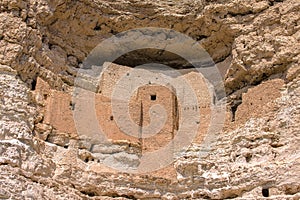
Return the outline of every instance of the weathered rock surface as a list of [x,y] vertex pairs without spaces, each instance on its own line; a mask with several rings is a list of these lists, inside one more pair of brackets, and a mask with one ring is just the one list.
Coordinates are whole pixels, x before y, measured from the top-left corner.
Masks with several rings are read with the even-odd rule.
[[[271,0],[189,1],[128,1],[82,0],[78,1],[14,0],[0,0],[0,173],[0,199],[166,199],[222,199],[226,198],[253,199],[264,198],[262,192],[268,192],[271,199],[300,199],[300,116],[300,2],[296,0],[275,1]],[[228,98],[228,112],[224,129],[214,141],[214,149],[204,154],[200,144],[194,144],[164,172],[156,172],[149,174],[132,174],[117,172],[98,162],[88,150],[89,142],[83,139],[79,144],[76,138],[58,137],[52,132],[52,127],[43,125],[44,115],[42,110],[45,96],[37,97],[34,91],[38,76],[50,85],[51,89],[67,92],[71,91],[77,71],[84,59],[99,42],[117,33],[133,28],[150,27],[170,28],[185,34],[200,42],[221,69]],[[126,65],[149,61],[159,61],[174,67],[185,66],[185,62],[168,52],[148,50],[142,53],[148,55],[141,59],[141,52],[134,52],[128,57],[121,58],[118,63]],[[67,138],[67,143],[60,143]]]

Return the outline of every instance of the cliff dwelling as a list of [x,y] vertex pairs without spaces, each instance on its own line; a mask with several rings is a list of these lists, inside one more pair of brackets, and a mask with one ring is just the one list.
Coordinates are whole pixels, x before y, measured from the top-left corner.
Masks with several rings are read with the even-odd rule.
[[[69,199],[88,200],[103,199],[108,200],[125,199],[153,200],[198,199],[300,199],[300,23],[300,0],[151,0],[147,1],[79,0],[0,0],[0,199]],[[211,73],[211,67],[218,73]]]
[[[191,100],[187,98],[187,90],[182,86],[178,87],[178,91],[168,83],[164,85],[155,84],[154,80],[167,79],[166,76],[160,77],[154,72],[142,69],[136,73],[149,73],[149,80],[144,80],[147,84],[139,86],[133,93],[128,102],[120,97],[113,97],[114,87],[122,77],[126,77],[127,85],[130,85],[132,80],[136,81],[135,77],[131,77],[130,71],[132,68],[111,63],[109,63],[100,77],[98,90],[95,94],[95,110],[98,122],[107,139],[115,144],[125,141],[130,146],[135,146],[135,155],[140,155],[146,152],[152,152],[163,147],[172,141],[177,133],[180,125],[180,120],[186,116],[192,116],[201,111],[201,117],[194,122],[201,125],[195,138],[195,142],[201,142],[210,122],[212,98],[211,93],[207,87],[205,80],[199,73],[193,72],[186,73],[176,78],[177,79],[184,78],[192,88],[199,92],[197,98],[198,104],[190,104]],[[53,90],[42,80],[38,78],[36,87],[36,91],[45,101],[44,109],[45,115],[43,123],[51,127],[51,133],[47,136],[46,140],[62,146],[68,146],[70,138],[81,139],[77,132],[73,116],[73,113],[77,108],[76,102],[72,101],[72,94]],[[123,127],[117,122],[123,120],[128,117],[137,127],[128,126],[125,121]],[[92,144],[86,149],[93,153],[97,142],[90,142]],[[112,107],[115,102],[120,114],[115,115]],[[121,111],[122,106],[126,108],[128,103],[130,117],[126,115],[127,111]],[[180,104],[177,98],[182,98],[184,103]],[[131,154],[131,150],[127,151]],[[102,152],[97,151],[98,154]]]

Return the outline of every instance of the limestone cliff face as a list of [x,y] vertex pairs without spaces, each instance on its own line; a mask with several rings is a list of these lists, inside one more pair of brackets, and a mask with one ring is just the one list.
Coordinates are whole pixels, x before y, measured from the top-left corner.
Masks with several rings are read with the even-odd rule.
[[[162,1],[128,1],[82,0],[78,1],[16,0],[0,0],[0,182],[0,199],[136,199],[222,199],[227,198],[248,199],[258,199],[268,195],[273,199],[300,199],[300,194],[300,116],[300,2],[296,0],[250,0],[210,1],[206,0]],[[68,135],[56,134],[48,124],[43,124],[45,100],[50,89],[66,93],[72,91],[74,79],[86,56],[101,41],[115,34],[134,28],[157,27],[172,29],[187,35],[199,42],[211,56],[219,68],[223,76],[227,97],[227,116],[225,126],[213,142],[215,147],[200,159],[201,143],[194,143],[165,171],[146,174],[133,174],[117,172],[97,163],[89,149],[89,143],[85,140],[78,142],[78,138]],[[159,61],[177,68],[186,64],[168,52],[149,51],[143,52],[134,52],[129,59],[125,58],[118,59],[119,64],[130,65],[144,61]],[[46,87],[37,95],[37,79],[42,79]],[[131,146],[124,142],[121,147],[135,152],[135,146]],[[111,151],[119,151],[120,145],[111,147]]]

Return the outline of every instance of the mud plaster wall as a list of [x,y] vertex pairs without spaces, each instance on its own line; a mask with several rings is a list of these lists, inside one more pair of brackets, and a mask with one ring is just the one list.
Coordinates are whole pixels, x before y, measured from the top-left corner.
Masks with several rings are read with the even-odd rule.
[[[115,69],[114,73],[110,73],[110,69],[103,75],[101,80],[103,93],[97,93],[95,96],[95,110],[99,124],[102,130],[110,140],[115,141],[125,140],[131,143],[140,144],[143,151],[153,151],[167,144],[172,140],[181,121],[185,113],[200,112],[199,125],[198,132],[193,143],[200,143],[208,130],[212,116],[213,102],[212,94],[207,87],[205,80],[199,74],[192,72],[182,76],[189,84],[193,89],[197,95],[198,105],[194,105],[186,104],[182,105],[176,101],[175,94],[178,97],[186,95],[183,90],[177,90],[171,89],[164,86],[148,85],[140,87],[132,96],[129,102],[118,101],[119,105],[129,106],[129,113],[132,121],[138,125],[146,126],[150,123],[149,110],[156,103],[163,106],[167,114],[167,120],[163,128],[156,135],[149,138],[139,139],[142,133],[139,129],[135,129],[129,130],[130,135],[126,134],[115,121],[121,120],[116,118],[112,111],[112,100],[108,97],[112,93],[108,90],[113,90],[113,86],[123,74],[127,75],[129,68],[124,66],[112,65],[112,68]],[[78,139],[72,112],[77,107],[72,102],[71,94],[54,90],[50,90],[46,83],[38,78],[36,89],[38,98],[46,98],[45,111],[45,115],[43,125],[37,125],[37,131],[40,126],[49,126],[47,133],[39,133],[41,137],[50,142],[63,146],[69,145],[70,139],[74,138]],[[228,126],[235,127],[251,118],[260,116],[265,112],[270,112],[275,109],[274,102],[277,98],[281,96],[280,90],[283,84],[282,79],[273,79],[265,82],[258,86],[249,89],[248,92],[243,94],[242,102],[237,108],[235,120],[233,123],[228,112],[227,114],[228,118],[225,124],[224,131]],[[129,118],[125,113],[118,118]],[[156,95],[155,101],[151,100],[151,95]],[[257,110],[254,112],[249,112],[249,110]],[[108,81],[106,85],[103,80]]]
[[269,80],[262,83],[260,85],[250,89],[245,93],[242,96],[242,104],[237,108],[236,115],[236,123],[243,123],[251,118],[256,118],[260,117],[265,113],[270,112],[275,109],[276,109],[274,106],[275,102],[274,101],[281,96],[281,94],[280,90],[282,89],[284,82],[282,79],[272,79],[274,80]]
[[[131,68],[114,64],[109,64],[99,80],[99,92],[95,96],[95,108],[97,119],[102,130],[108,138],[114,141],[121,140],[126,140],[135,143],[142,142],[144,150],[151,151],[155,150],[171,141],[180,123],[180,120],[185,117],[180,115],[182,108],[187,112],[201,112],[200,119],[196,120],[200,124],[199,133],[195,139],[195,142],[201,142],[203,136],[206,132],[210,122],[210,115],[211,111],[210,106],[212,102],[211,94],[207,87],[206,83],[203,77],[197,73],[192,72],[176,78],[184,78],[197,95],[198,105],[194,105],[186,103],[182,105],[177,101],[176,96],[181,96],[184,100],[188,102],[187,95],[183,86],[177,91],[173,88],[162,86],[157,86],[149,84],[140,88],[133,93],[129,102],[125,102],[121,100],[117,100],[119,108],[116,110],[129,107],[129,114],[132,121],[138,125],[147,126],[150,122],[149,112],[152,105],[157,104],[161,105],[165,110],[167,114],[167,120],[163,127],[155,137],[139,140],[139,135],[141,131],[138,129],[132,129],[124,132],[116,122],[128,117],[126,111],[118,117],[113,115],[111,98],[115,87],[122,76],[130,76],[130,72]],[[48,125],[53,128],[52,133],[48,138],[53,142],[63,144],[69,137],[74,138],[78,137],[73,117],[73,112],[76,108],[76,104],[72,102],[71,94],[54,90],[50,90],[48,85],[38,78],[37,85],[38,93],[46,97],[45,114],[43,123]],[[151,100],[151,95],[156,95],[155,101]],[[64,138],[59,142],[55,141],[55,138]],[[151,76],[155,77],[154,72]],[[149,83],[152,81],[149,77]]]
[[251,119],[262,117],[265,113],[269,113],[276,112],[278,108],[276,105],[278,99],[282,96],[282,92],[284,89],[284,81],[281,79],[275,78],[273,79],[267,80],[258,85],[248,89],[241,94],[235,94],[242,96],[242,100],[238,105],[235,112],[228,111],[226,115],[226,119],[224,127],[224,131],[232,130],[240,126],[247,121]]
[[[185,85],[177,85],[176,93],[177,99],[182,99],[182,105],[178,100],[179,124],[181,123],[180,119],[184,118],[181,111],[184,110],[188,113],[191,111],[200,112],[200,119],[198,119],[199,125],[198,133],[195,138],[194,142],[199,143],[201,142],[208,129],[210,123],[211,117],[211,107],[213,103],[213,96],[212,91],[209,91],[209,86],[207,82],[203,76],[197,71],[197,72],[192,71],[188,72],[185,70],[176,70],[183,75],[174,78],[174,83],[181,83],[183,79],[188,87],[192,88],[193,92],[196,96],[199,105],[187,103],[190,101],[190,95],[186,93],[188,90]],[[105,63],[104,67],[105,71],[101,75],[99,90],[104,96],[111,97],[117,84],[120,84],[119,80],[123,78],[128,79],[128,88],[130,89],[134,88],[134,84],[131,82],[139,82],[138,78],[146,73],[148,76],[147,83],[152,83],[161,78],[161,77],[154,73],[144,70],[137,71],[134,77],[132,74],[132,68],[112,63]],[[134,114],[130,116],[138,125],[139,119],[139,115]],[[132,95],[131,101],[135,101],[137,90]],[[137,109],[135,105],[131,103],[131,107]],[[133,110],[129,113],[134,113],[138,111]],[[146,97],[145,100],[149,100]]]
[[[168,88],[164,86],[156,85],[147,85],[139,87],[137,94],[138,103],[141,107],[140,117],[140,121],[139,123],[142,128],[141,131],[143,150],[148,151],[156,150],[164,146],[174,138],[175,133],[178,128],[178,104],[176,98],[176,91],[172,88]],[[151,119],[151,115],[154,118],[159,119],[159,121],[163,121],[165,119],[160,119],[162,115],[162,110],[160,109],[157,111],[151,109],[155,106],[158,105],[162,107],[166,114],[166,120],[159,132],[153,136],[146,138],[143,137],[147,136],[145,129],[148,126],[154,126],[152,129],[157,127],[159,123],[155,124],[154,119]]]

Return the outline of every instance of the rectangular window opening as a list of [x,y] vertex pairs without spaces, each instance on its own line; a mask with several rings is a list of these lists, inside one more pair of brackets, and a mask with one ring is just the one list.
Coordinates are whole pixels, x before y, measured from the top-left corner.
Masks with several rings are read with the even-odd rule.
[[157,100],[156,99],[156,95],[150,95],[150,99],[153,101]]

